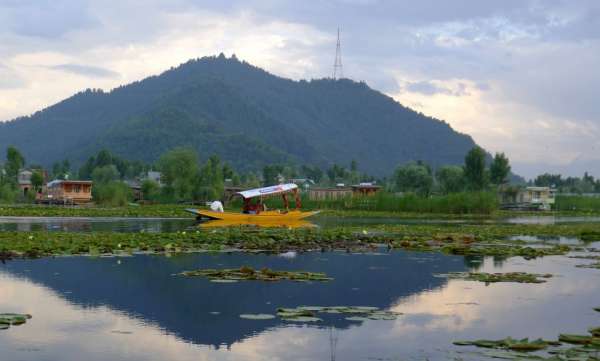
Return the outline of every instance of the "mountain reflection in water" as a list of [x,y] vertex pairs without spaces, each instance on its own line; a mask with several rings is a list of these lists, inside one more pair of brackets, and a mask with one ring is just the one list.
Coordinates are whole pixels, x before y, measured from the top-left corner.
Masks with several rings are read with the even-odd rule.
[[[556,256],[526,262],[518,257],[502,262],[440,255],[398,251],[384,254],[308,253],[291,256],[231,254],[196,254],[170,257],[158,256],[137,256],[129,258],[98,258],[76,257],[7,262],[0,267],[0,312],[29,312],[34,318],[24,325],[0,332],[1,360],[80,360],[84,354],[86,361],[115,360],[330,360],[333,353],[340,360],[391,359],[453,359],[458,351],[463,360],[481,359],[480,355],[470,356],[452,346],[452,341],[458,339],[518,337],[556,338],[559,332],[580,333],[600,323],[600,318],[592,309],[600,298],[598,284],[600,273],[573,267],[579,261]],[[351,305],[374,306],[405,313],[395,321],[349,322],[341,315],[324,315],[322,323],[303,325],[285,323],[279,320],[247,320],[238,318],[241,313],[275,313],[276,307],[294,307],[300,305]],[[199,268],[228,268],[243,265],[279,269],[320,271],[334,277],[335,281],[323,283],[263,282],[212,283],[204,279],[172,276],[180,271]],[[434,277],[433,274],[465,270],[474,264],[487,272],[523,271],[558,274],[544,285],[496,284],[488,286],[480,283]]]

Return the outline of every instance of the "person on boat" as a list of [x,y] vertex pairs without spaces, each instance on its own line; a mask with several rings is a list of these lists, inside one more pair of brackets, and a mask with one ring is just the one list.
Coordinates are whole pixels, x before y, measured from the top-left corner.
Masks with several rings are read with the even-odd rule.
[[210,207],[211,210],[215,212],[218,212],[223,213],[224,211],[223,204],[218,200],[214,200],[216,201],[211,202]]
[[263,207],[259,198],[256,204],[252,204],[251,200],[249,199],[244,201],[243,213],[248,214],[259,214]]

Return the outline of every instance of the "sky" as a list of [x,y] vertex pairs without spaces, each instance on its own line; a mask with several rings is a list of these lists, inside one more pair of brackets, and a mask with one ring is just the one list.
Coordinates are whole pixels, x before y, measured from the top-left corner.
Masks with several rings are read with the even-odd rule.
[[505,152],[510,159],[515,172],[530,178],[544,171],[580,175],[585,171],[600,177],[600,0],[514,0],[492,1],[468,0],[405,0],[387,1],[365,0],[283,1],[272,0],[216,1],[184,0],[97,0],[0,0],[0,121],[31,114],[86,88],[110,89],[161,72],[193,58],[218,54],[235,55],[274,74],[295,79],[332,77],[337,27],[341,29],[342,60],[344,76],[367,84],[413,109],[446,121],[456,130],[471,135],[477,143],[492,153]]

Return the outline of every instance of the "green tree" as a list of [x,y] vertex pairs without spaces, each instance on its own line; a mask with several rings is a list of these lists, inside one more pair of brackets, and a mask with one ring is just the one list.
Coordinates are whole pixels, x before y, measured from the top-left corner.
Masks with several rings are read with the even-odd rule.
[[23,168],[25,164],[25,160],[24,158],[17,148],[13,146],[9,146],[7,149],[6,156],[5,170],[8,178],[11,183],[16,183],[19,172]]
[[263,168],[263,181],[265,186],[273,185],[278,183],[278,176],[283,172],[283,168],[285,168],[281,165],[268,165]]
[[224,190],[224,186],[223,169],[220,164],[219,156],[213,155],[207,161],[201,169],[197,181],[194,192],[194,200],[212,200],[219,199],[222,197]]
[[510,172],[511,168],[509,163],[509,159],[506,157],[504,153],[496,153],[493,160],[492,164],[490,166],[490,179],[493,184],[499,185],[505,183]]
[[485,189],[488,183],[488,176],[485,163],[486,154],[480,147],[476,146],[471,149],[467,154],[465,158],[464,172],[466,181],[468,186],[471,190],[479,191]]
[[150,179],[147,179],[142,182],[141,186],[141,190],[142,194],[144,200],[151,201],[158,201],[160,197],[160,185],[156,182]]
[[426,165],[422,163],[409,163],[405,165],[397,168],[394,174],[394,181],[396,190],[406,192],[414,192],[422,196],[427,196],[430,194],[433,184],[433,177],[431,173],[431,169]]
[[120,175],[117,169],[114,165],[107,165],[95,168],[92,173],[92,179],[95,184],[107,184],[120,178]]
[[463,168],[456,166],[443,166],[437,170],[436,174],[436,178],[438,182],[441,191],[446,194],[450,193],[454,193],[463,191],[465,186],[464,173]]
[[162,155],[158,162],[158,168],[162,174],[161,180],[166,184],[163,188],[163,194],[172,201],[183,201],[192,199],[194,187],[198,176],[198,155],[194,150],[187,148],[177,148]]
[[32,171],[31,181],[32,185],[36,192],[40,191],[44,181],[44,177],[42,173],[43,172],[38,169]]

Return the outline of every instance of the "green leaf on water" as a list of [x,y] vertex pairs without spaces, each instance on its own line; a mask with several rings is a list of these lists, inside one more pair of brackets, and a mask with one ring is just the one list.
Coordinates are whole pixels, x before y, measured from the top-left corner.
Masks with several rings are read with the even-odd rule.
[[263,320],[274,319],[275,317],[274,315],[270,314],[240,314],[239,317],[243,319],[256,320]]
[[296,317],[286,317],[282,318],[282,320],[292,322],[302,322],[300,323],[307,322],[320,322],[323,320],[321,319],[316,317],[304,316],[298,316]]

